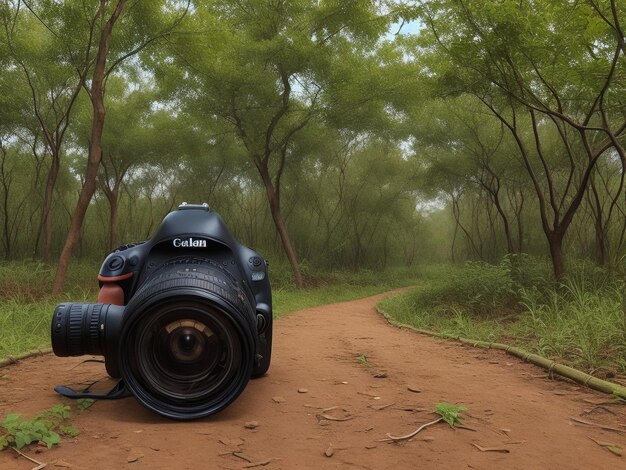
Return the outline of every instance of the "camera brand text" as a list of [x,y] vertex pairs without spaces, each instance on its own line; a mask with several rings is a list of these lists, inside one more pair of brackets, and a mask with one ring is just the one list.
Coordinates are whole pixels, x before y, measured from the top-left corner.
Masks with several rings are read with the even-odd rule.
[[177,247],[181,247],[206,248],[206,240],[196,239],[191,238],[183,239],[177,238],[173,240],[173,246],[179,248]]

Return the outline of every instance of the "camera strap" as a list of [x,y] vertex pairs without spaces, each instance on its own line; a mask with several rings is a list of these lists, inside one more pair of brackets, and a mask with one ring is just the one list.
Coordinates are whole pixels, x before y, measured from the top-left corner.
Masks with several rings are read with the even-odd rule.
[[81,392],[76,391],[66,386],[57,386],[53,389],[58,393],[70,399],[103,399],[110,400],[119,399],[131,396],[131,394],[126,387],[122,379],[108,392],[94,392],[90,391],[91,385],[90,385]]

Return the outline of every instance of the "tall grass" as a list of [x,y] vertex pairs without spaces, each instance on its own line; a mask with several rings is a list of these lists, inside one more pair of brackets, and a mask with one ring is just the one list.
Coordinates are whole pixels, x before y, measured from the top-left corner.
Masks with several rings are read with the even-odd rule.
[[549,267],[545,261],[522,256],[505,258],[498,266],[474,263],[453,267],[445,267],[434,273],[425,286],[382,302],[380,306],[398,321],[420,328],[487,341],[501,341],[523,347],[531,351],[607,377],[626,372],[626,318],[624,310],[624,282],[616,276],[588,263],[574,263],[570,268],[570,276],[556,284],[552,279]]

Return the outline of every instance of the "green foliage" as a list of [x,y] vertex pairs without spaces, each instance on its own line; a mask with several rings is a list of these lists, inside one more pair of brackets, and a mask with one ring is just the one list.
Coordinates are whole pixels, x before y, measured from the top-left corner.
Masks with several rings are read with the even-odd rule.
[[95,402],[95,400],[87,398],[82,398],[84,399],[78,399],[76,403],[79,411],[83,411],[91,407]]
[[437,282],[432,282],[420,290],[419,296],[415,296],[415,307],[420,308],[435,308],[447,311],[456,306],[476,314],[491,314],[515,307],[516,301],[513,280],[510,274],[510,266],[506,263],[495,265],[477,262],[471,262],[458,267],[452,266],[442,267],[437,276]]
[[98,266],[90,263],[77,263],[73,265],[68,276],[68,292],[58,298],[54,298],[49,295],[55,268],[34,262],[13,262],[0,264],[0,357],[28,352],[37,349],[50,347],[50,327],[51,315],[56,305],[62,301],[92,301],[96,299],[98,286],[96,278]]
[[468,409],[462,406],[449,404],[449,403],[442,402],[435,405],[435,413],[439,415],[442,419],[452,427],[457,425],[462,424],[462,418],[460,414]]
[[[517,260],[509,258],[502,261],[500,267],[483,266],[487,273],[483,276],[476,264],[465,267],[447,267],[431,271],[426,286],[382,301],[380,307],[399,322],[451,335],[486,341],[498,341],[520,346],[525,349],[603,376],[626,371],[626,317],[624,313],[624,283],[615,275],[583,262],[572,264],[570,276],[557,285],[553,282],[546,261],[523,257]],[[488,293],[490,286],[500,293],[493,298],[480,296],[479,309],[472,292]],[[512,286],[507,298],[497,289],[498,285]],[[494,281],[493,270],[509,278]],[[471,279],[463,275],[469,272],[473,273]],[[460,289],[450,278],[463,285]]]
[[365,354],[361,354],[357,356],[357,360],[359,364],[365,366],[369,365],[368,359],[366,355]]
[[65,435],[69,437],[75,437],[79,435],[81,433],[76,428],[70,425],[71,426],[66,426],[61,428],[61,432]]
[[16,413],[11,413],[5,416],[4,420],[0,424],[1,432],[3,433],[0,437],[0,450],[13,445],[18,450],[34,442],[40,442],[45,443],[49,449],[54,445],[60,444],[60,437],[58,431],[70,436],[76,436],[79,432],[71,426],[65,425],[72,414],[69,406],[59,404],[37,415],[33,418],[29,420]]

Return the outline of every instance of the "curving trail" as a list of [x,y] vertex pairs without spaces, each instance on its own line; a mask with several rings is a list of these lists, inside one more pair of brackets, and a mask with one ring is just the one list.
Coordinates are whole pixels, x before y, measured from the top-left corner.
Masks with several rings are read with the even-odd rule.
[[[251,382],[241,397],[219,416],[200,421],[183,423],[167,421],[145,410],[132,399],[98,403],[72,420],[81,433],[76,439],[65,438],[61,446],[36,453],[32,448],[25,452],[54,469],[70,463],[71,468],[230,469],[359,468],[364,469],[437,468],[460,469],[555,469],[626,468],[626,457],[617,457],[588,438],[621,445],[626,451],[626,427],[619,433],[572,423],[570,416],[619,428],[626,423],[625,406],[594,407],[590,402],[605,402],[608,397],[563,381],[550,381],[543,370],[521,362],[501,352],[480,350],[390,327],[373,309],[382,296],[374,297],[302,310],[276,321],[273,360],[269,375]],[[0,416],[12,411],[31,415],[61,401],[52,390],[53,385],[93,380],[105,375],[103,364],[81,364],[81,359],[47,356],[30,359],[0,370]],[[441,423],[423,430],[412,441],[399,444],[380,442],[388,432],[397,435],[407,434],[435,418],[429,413],[439,401],[464,404],[470,412],[464,423],[475,430],[453,429]],[[13,453],[1,452],[0,469],[31,469],[34,465]],[[506,447],[510,453],[480,452],[472,443],[485,447]],[[243,427],[249,421],[259,422],[254,430]],[[321,414],[331,418],[353,417],[344,421],[323,419]],[[357,358],[366,355],[367,364]]]

